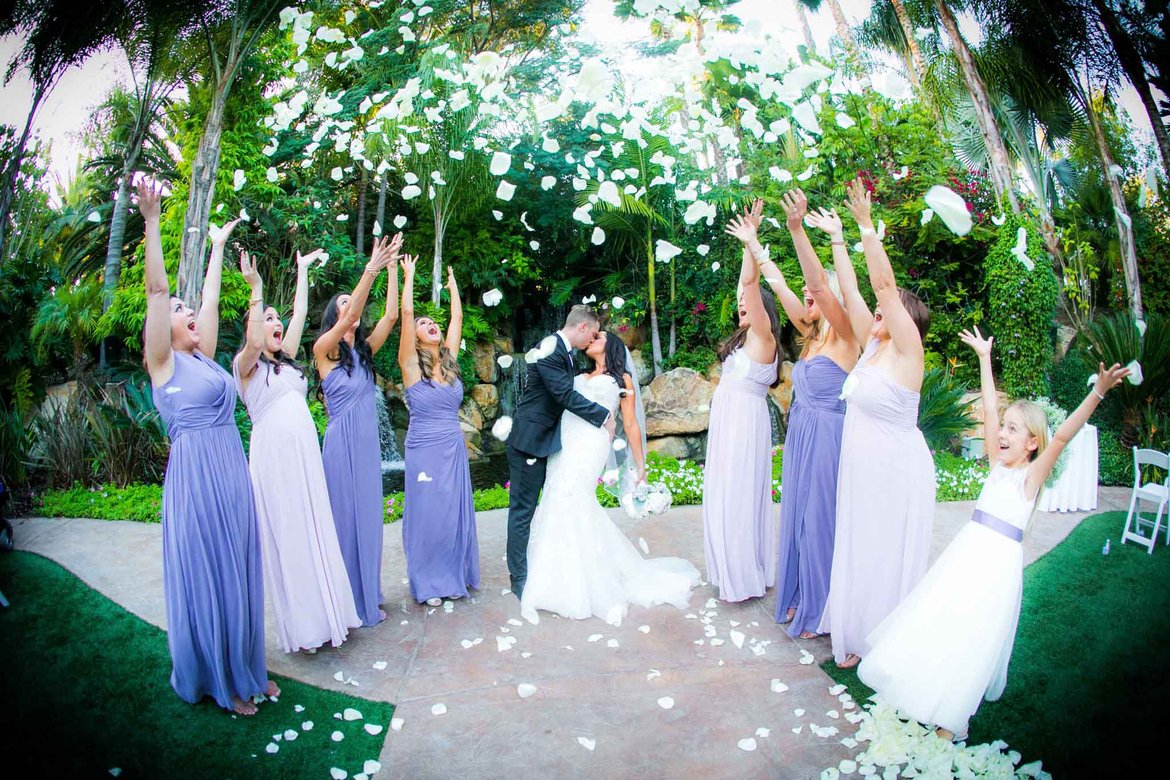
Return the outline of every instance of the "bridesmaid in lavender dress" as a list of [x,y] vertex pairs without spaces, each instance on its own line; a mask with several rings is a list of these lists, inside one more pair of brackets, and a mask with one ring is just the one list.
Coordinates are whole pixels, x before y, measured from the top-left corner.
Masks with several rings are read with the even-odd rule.
[[[374,626],[386,617],[382,608],[381,574],[384,514],[381,475],[381,453],[378,429],[372,356],[383,346],[397,318],[397,260],[403,237],[399,233],[392,239],[376,240],[362,277],[352,293],[335,295],[326,306],[319,335],[313,349],[329,416],[322,454],[333,517],[359,618],[364,626]],[[386,267],[390,269],[386,310],[368,338],[365,334],[360,319],[376,276]]]
[[446,285],[451,297],[450,317],[445,338],[431,317],[414,317],[413,299],[415,259],[407,256],[402,261],[404,275],[401,328],[398,354],[410,416],[406,440],[405,509],[401,531],[412,598],[436,606],[445,598],[458,598],[468,595],[468,587],[479,589],[479,555],[468,456],[458,418],[464,392],[457,360],[461,339],[462,311],[458,288],[450,265]]
[[221,707],[240,715],[254,715],[258,708],[249,700],[257,695],[279,696],[280,688],[266,678],[263,631],[264,611],[257,519],[242,444],[233,417],[236,397],[230,375],[213,361],[218,334],[218,307],[224,245],[235,223],[228,223],[214,238],[198,316],[177,297],[171,297],[163,259],[159,222],[161,186],[146,178],[137,184],[139,207],[145,221],[145,275],[147,311],[144,332],[144,357],[153,388],[154,402],[165,422],[171,442],[162,500],[164,594],[168,643],[173,665],[170,683],[180,698],[195,704],[207,694]]
[[[731,603],[761,596],[774,583],[777,542],[772,521],[771,426],[766,398],[769,387],[778,384],[779,321],[773,294],[760,288],[758,267],[752,254],[745,247],[740,275],[739,328],[720,349],[723,371],[711,403],[703,492],[704,544],[708,580],[718,588],[720,598]],[[727,231],[735,236],[755,219],[750,211],[732,221]]]
[[831,633],[833,653],[839,667],[854,667],[868,651],[867,637],[915,586],[926,572],[931,541],[935,498],[935,477],[932,457],[917,424],[919,398],[924,369],[923,341],[929,325],[929,310],[915,294],[897,287],[890,262],[873,227],[869,193],[859,179],[850,185],[848,206],[860,229],[867,266],[877,302],[872,319],[855,285],[843,288],[855,335],[871,339],[842,390],[848,404],[842,440],[837,502],[837,528],[828,601],[818,631]]
[[308,387],[304,370],[295,363],[307,311],[308,265],[322,253],[318,250],[303,256],[297,253],[297,282],[293,314],[286,334],[275,308],[263,306],[261,277],[245,252],[241,254],[241,270],[252,291],[245,345],[232,363],[235,380],[253,421],[250,451],[250,468],[260,526],[266,586],[273,604],[278,641],[284,652],[312,651],[329,641],[335,648],[345,641],[349,629],[360,626],[332,515],[316,429],[306,401]]
[[[855,364],[860,350],[842,301],[835,273],[826,273],[802,227],[808,203],[799,188],[784,197],[787,221],[806,282],[801,300],[789,288],[778,265],[766,258],[759,263],[762,271],[803,340],[802,355],[792,370],[793,398],[784,445],[776,622],[790,623],[789,636],[814,639],[829,589],[836,516],[836,492],[844,409],[839,393],[846,376]],[[841,274],[854,274],[836,219],[836,231],[831,230],[835,262]],[[758,200],[751,222],[745,225],[741,239],[757,259],[762,253],[756,234],[760,213]]]

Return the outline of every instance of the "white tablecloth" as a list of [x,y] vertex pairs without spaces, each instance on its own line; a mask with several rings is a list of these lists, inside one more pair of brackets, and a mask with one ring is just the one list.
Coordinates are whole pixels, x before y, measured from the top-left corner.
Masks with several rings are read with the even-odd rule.
[[1068,449],[1067,464],[1061,476],[1053,486],[1042,489],[1037,504],[1037,509],[1041,511],[1058,511],[1063,512],[1096,509],[1098,501],[1098,432],[1095,426],[1087,423],[1070,443]]

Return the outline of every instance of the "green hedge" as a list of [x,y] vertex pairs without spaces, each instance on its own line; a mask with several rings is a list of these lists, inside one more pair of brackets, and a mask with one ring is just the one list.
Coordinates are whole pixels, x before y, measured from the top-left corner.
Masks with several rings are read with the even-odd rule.
[[[162,486],[141,484],[120,488],[110,485],[90,489],[79,485],[66,490],[50,490],[40,496],[37,504],[40,514],[50,517],[78,517],[160,523]],[[648,456],[648,482],[663,482],[671,492],[674,506],[697,505],[702,503],[703,468],[701,464],[652,452]],[[939,501],[970,500],[977,497],[987,472],[986,462],[969,461],[942,451],[935,453],[936,475]],[[473,491],[476,512],[507,508],[509,500],[508,485]],[[1102,437],[1102,483],[1107,484],[1129,484],[1132,480],[1132,468],[1125,466],[1125,461],[1132,465],[1132,457],[1128,452],[1119,454],[1118,482],[1105,482],[1108,459],[1107,448],[1114,443],[1111,438]],[[385,497],[385,522],[389,524],[401,519],[404,503],[404,493],[400,491]],[[773,478],[772,498],[778,503],[780,499],[783,450],[777,447],[772,454]],[[606,507],[615,507],[619,504],[599,483],[597,493],[599,502]]]

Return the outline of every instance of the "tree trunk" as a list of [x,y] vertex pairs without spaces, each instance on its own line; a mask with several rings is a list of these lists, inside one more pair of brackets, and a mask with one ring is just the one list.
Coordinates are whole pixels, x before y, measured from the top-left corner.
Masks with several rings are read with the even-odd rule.
[[991,178],[998,200],[1007,199],[1013,213],[1020,213],[1020,206],[1012,185],[1012,175],[1007,150],[993,113],[985,85],[977,70],[971,53],[959,30],[956,20],[945,0],[934,0],[943,26],[950,40],[965,83],[970,93],[975,109],[976,118],[989,153]]
[[653,370],[655,378],[663,372],[663,363],[656,302],[655,279],[655,267],[656,263],[652,239],[648,229],[647,243],[648,263],[648,300],[649,304]]
[[388,171],[384,171],[380,177],[375,220],[379,227],[383,235],[389,235],[390,231],[387,227],[385,220],[385,214],[386,196],[388,183]]
[[440,295],[442,288],[443,246],[446,223],[446,218],[436,198],[433,209],[434,217],[434,248],[432,272],[432,303],[437,306],[440,302]]
[[177,282],[177,294],[191,309],[199,310],[204,272],[204,253],[220,155],[220,144],[230,83],[220,82],[212,99],[210,109],[204,124],[204,130],[192,163],[188,204],[184,222]]
[[1162,161],[1164,171],[1170,177],[1170,137],[1164,124],[1151,88],[1141,56],[1128,33],[1109,4],[1103,0],[1093,0],[1124,72],[1137,91],[1151,123]]
[[798,0],[792,0],[792,4],[795,9],[801,29],[803,38],[808,54],[813,55],[817,54],[816,46],[809,23],[807,14],[803,3]]
[[672,258],[670,272],[670,311],[669,313],[670,325],[667,356],[672,357],[676,354],[677,341],[676,337],[677,333],[676,290],[675,260]]
[[135,151],[125,162],[115,199],[103,275],[103,314],[108,308],[112,301],[120,275],[122,257],[124,252],[124,242],[130,204],[129,184],[133,169],[137,161],[138,155]]
[[22,134],[12,155],[4,167],[3,179],[0,183],[0,262],[4,257],[4,244],[6,239],[7,225],[15,193],[15,189],[20,169],[31,130],[33,120],[41,102],[46,94],[46,90],[37,90],[34,94],[32,104],[27,115],[26,120]]
[[925,72],[925,64],[921,49],[915,36],[915,30],[908,13],[902,0],[890,0],[906,40],[912,66],[910,70],[911,78],[915,87],[921,86],[921,79]]
[[367,182],[367,171],[363,165],[361,171],[357,201],[357,221],[355,241],[356,252],[360,256],[364,255],[365,219],[365,213]]
[[1098,114],[1094,106],[1091,93],[1087,94],[1086,107],[1091,129],[1101,160],[1115,213],[1115,220],[1119,235],[1119,247],[1127,294],[1128,305],[1135,318],[1139,320],[1143,318],[1140,284],[1132,225],[1119,182],[1111,169],[1114,164]]

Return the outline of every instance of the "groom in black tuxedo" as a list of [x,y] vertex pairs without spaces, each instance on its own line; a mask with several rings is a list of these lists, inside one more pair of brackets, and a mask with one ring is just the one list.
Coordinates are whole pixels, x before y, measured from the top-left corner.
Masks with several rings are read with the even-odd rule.
[[613,437],[615,422],[607,409],[590,401],[574,389],[575,368],[571,350],[586,348],[597,338],[599,323],[596,313],[587,305],[575,305],[571,309],[561,330],[547,338],[555,340],[552,351],[527,367],[526,384],[513,415],[512,429],[507,440],[507,453],[510,476],[510,493],[507,544],[507,560],[512,590],[518,598],[522,595],[527,573],[527,550],[531,522],[545,478],[548,457],[561,449],[560,422],[563,411],[567,410],[598,427],[604,426]]

